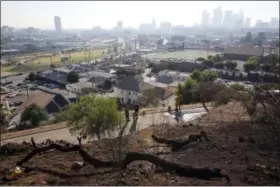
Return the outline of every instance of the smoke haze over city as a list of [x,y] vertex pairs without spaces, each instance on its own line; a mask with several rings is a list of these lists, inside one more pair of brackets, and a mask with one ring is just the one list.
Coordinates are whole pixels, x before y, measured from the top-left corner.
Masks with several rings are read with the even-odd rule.
[[256,21],[260,20],[269,22],[272,17],[279,18],[279,1],[192,1],[155,1],[149,1],[113,2],[105,1],[107,2],[74,1],[70,2],[64,1],[46,1],[42,2],[30,1],[17,1],[6,2],[1,1],[1,26],[8,25],[17,28],[32,27],[46,29],[54,29],[54,16],[60,16],[62,23],[62,27],[66,29],[71,28],[92,28],[96,26],[99,26],[103,28],[112,28],[116,26],[117,21],[122,21],[125,28],[129,27],[138,28],[141,23],[151,23],[154,18],[158,28],[160,22],[169,22],[173,25],[179,25],[192,26],[196,24],[201,24],[202,17],[202,13],[205,9],[210,15],[210,21],[212,18],[214,9],[220,6],[223,13],[230,9],[233,13],[238,14],[240,10],[244,12],[244,19],[248,17],[251,25],[255,25]]

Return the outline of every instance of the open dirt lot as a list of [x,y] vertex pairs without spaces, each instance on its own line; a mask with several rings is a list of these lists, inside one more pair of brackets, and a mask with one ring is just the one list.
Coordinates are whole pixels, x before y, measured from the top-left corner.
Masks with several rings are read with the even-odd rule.
[[[190,125],[172,125],[164,124],[160,126],[153,126],[123,138],[123,151],[148,152],[170,161],[194,167],[199,167],[220,168],[228,174],[231,180],[228,184],[224,179],[210,180],[205,180],[179,176],[175,173],[167,173],[157,170],[145,161],[138,161],[131,163],[122,173],[111,168],[95,168],[88,164],[78,171],[74,171],[70,169],[72,163],[76,161],[82,161],[82,159],[77,151],[67,153],[63,153],[55,150],[37,155],[23,165],[38,168],[34,171],[30,172],[16,180],[1,184],[8,185],[166,185],[201,185],[209,185],[213,186],[228,185],[279,185],[279,178],[271,173],[260,169],[254,170],[249,166],[259,164],[264,165],[268,164],[276,166],[275,159],[271,156],[269,160],[265,159],[272,155],[273,145],[265,140],[264,136],[270,136],[269,131],[263,126],[259,124],[254,127],[250,127],[249,122],[249,118],[239,103],[230,103],[230,104],[213,109],[199,120],[197,120]],[[152,134],[169,139],[184,139],[191,134],[198,133],[202,130],[206,132],[210,142],[205,141],[189,144],[186,149],[174,152],[171,152],[169,148],[164,147],[153,141],[151,137]],[[103,140],[101,141],[89,142],[83,145],[84,149],[92,156],[101,160],[112,160],[112,155],[110,150],[116,149],[117,140]],[[11,156],[3,156],[0,162],[0,176],[5,176],[9,173],[8,171],[14,167],[16,162],[20,160],[30,152],[32,148],[27,151]],[[251,137],[254,141],[247,141],[249,131],[251,133]],[[239,141],[242,137],[246,141]],[[108,145],[114,145],[113,148]]]
[[154,53],[147,55],[148,58],[152,58],[161,59],[170,58],[181,59],[194,60],[200,57],[207,58],[208,55],[215,55],[216,53],[212,51],[198,50],[186,50],[182,51],[168,52]]

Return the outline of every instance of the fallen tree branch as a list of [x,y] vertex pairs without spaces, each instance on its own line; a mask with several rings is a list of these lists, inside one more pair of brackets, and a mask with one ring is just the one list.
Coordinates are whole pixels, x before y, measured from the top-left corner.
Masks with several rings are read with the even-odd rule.
[[135,161],[147,161],[156,165],[157,166],[161,167],[165,172],[171,172],[175,171],[178,175],[186,177],[190,177],[208,180],[216,178],[226,178],[227,182],[230,182],[230,178],[225,174],[221,173],[221,169],[216,168],[212,169],[206,168],[194,168],[190,166],[183,165],[167,161],[157,156],[151,154],[145,153],[132,152],[128,152],[125,158],[122,163],[122,169],[124,169],[131,163]]
[[79,149],[79,152],[84,161],[97,168],[102,167],[113,167],[118,165],[118,163],[117,162],[109,161],[102,161],[90,156],[85,150],[81,149]]
[[158,143],[162,143],[166,144],[171,147],[172,152],[173,151],[177,151],[183,148],[188,144],[192,142],[202,141],[202,137],[204,137],[206,141],[210,141],[209,140],[205,132],[203,131],[201,131],[200,134],[193,134],[189,135],[188,139],[182,140],[176,140],[160,138],[154,135],[152,135],[153,140],[157,142]]
[[172,140],[168,139],[160,138],[154,135],[152,135],[153,140],[157,142],[158,143],[162,143],[166,144],[171,147],[172,152],[173,151],[176,151],[182,148],[191,142],[187,139],[188,140],[182,140],[180,141],[176,140]]
[[61,145],[52,143],[52,144],[49,145],[44,147],[40,147],[35,149],[31,152],[25,157],[23,159],[16,163],[17,166],[21,166],[23,163],[28,162],[31,158],[37,154],[53,149],[56,149],[62,152],[69,152],[76,151],[80,149],[80,146],[79,145],[75,145],[71,147],[68,147],[70,148]]
[[112,169],[104,171],[98,172],[83,173],[77,174],[71,174],[65,173],[50,169],[43,168],[37,167],[32,167],[25,166],[21,167],[24,168],[26,173],[32,172],[33,171],[37,171],[50,174],[56,176],[60,177],[61,178],[66,178],[81,177],[85,177],[97,175],[101,175],[117,171],[116,169]]

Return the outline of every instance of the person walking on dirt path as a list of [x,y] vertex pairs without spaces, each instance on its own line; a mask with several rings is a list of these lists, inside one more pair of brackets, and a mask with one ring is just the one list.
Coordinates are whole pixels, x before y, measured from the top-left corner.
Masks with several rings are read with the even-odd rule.
[[129,122],[130,121],[129,116],[129,110],[126,108],[125,110],[126,122]]
[[137,103],[135,106],[134,118],[135,120],[138,116],[139,109],[139,105]]

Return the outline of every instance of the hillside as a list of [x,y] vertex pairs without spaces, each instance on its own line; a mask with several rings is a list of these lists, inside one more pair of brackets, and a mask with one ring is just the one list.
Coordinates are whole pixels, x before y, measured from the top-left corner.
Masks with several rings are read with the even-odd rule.
[[[182,177],[175,173],[170,173],[164,172],[159,169],[151,168],[153,166],[145,161],[135,161],[130,164],[121,172],[115,170],[109,167],[101,168],[95,168],[88,163],[78,171],[71,170],[72,163],[76,161],[83,161],[78,151],[65,153],[60,152],[56,150],[39,154],[23,165],[36,168],[36,170],[30,172],[16,180],[4,183],[4,185],[174,185],[250,185],[275,185],[280,184],[278,176],[273,173],[271,169],[257,168],[261,165],[276,165],[276,161],[272,158],[268,161],[268,155],[271,155],[272,146],[271,142],[264,141],[264,136],[269,136],[267,128],[258,124],[253,127],[249,125],[249,118],[239,103],[230,103],[230,104],[213,109],[206,115],[190,124],[179,124],[175,126],[164,124],[160,126],[156,126],[143,130],[139,133],[123,137],[123,151],[145,152],[153,154],[172,162],[199,168],[201,167],[218,168],[222,169],[231,179],[229,184],[225,179],[205,180],[188,177]],[[164,146],[156,147],[160,144],[154,142],[151,136],[153,134],[168,139],[186,139],[189,134],[198,134],[201,130],[205,131],[210,141],[203,141],[189,144],[185,149],[174,152],[170,151],[170,148]],[[87,142],[83,147],[90,155],[103,161],[108,160],[112,160],[112,155],[110,150],[115,149],[118,145],[116,140],[104,140],[93,142]],[[10,169],[13,169],[16,163],[29,153],[33,149],[30,144],[27,150],[12,156],[2,157],[0,171],[0,178],[7,175]],[[251,135],[248,140],[249,132]]]

